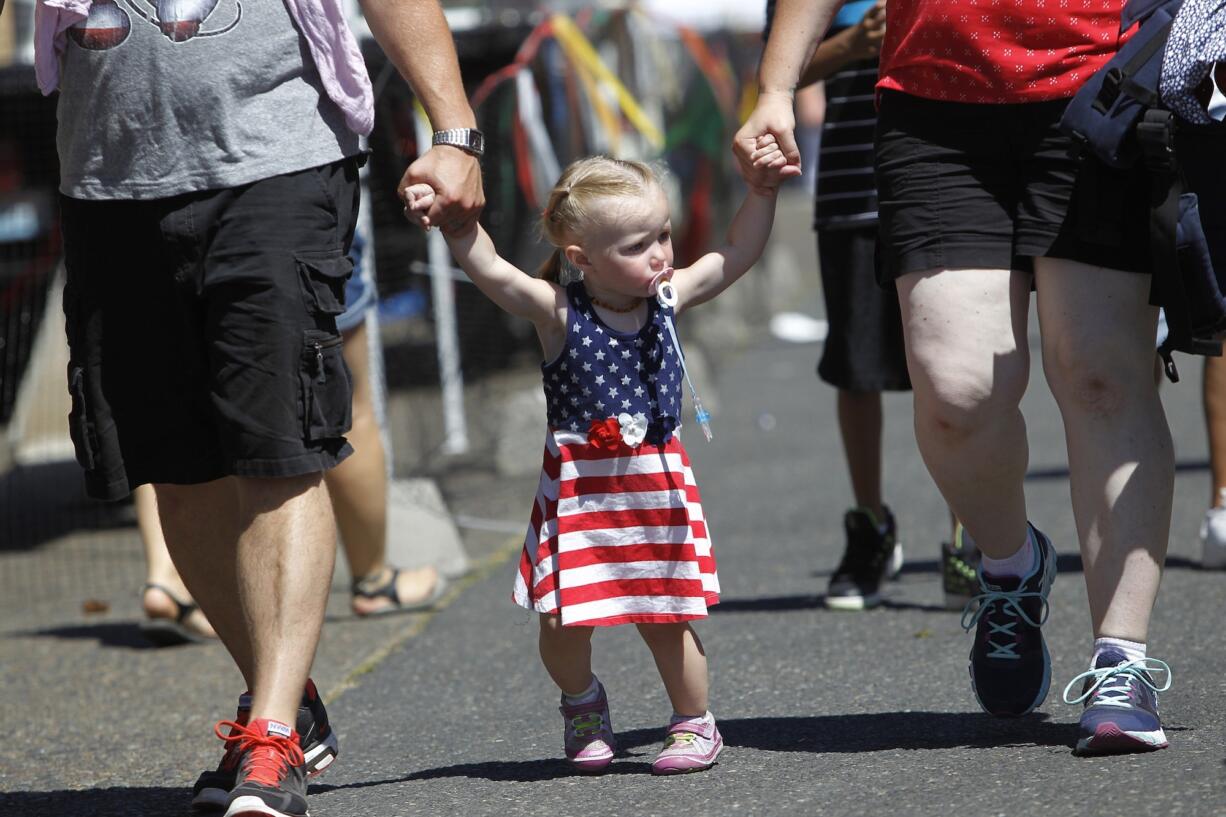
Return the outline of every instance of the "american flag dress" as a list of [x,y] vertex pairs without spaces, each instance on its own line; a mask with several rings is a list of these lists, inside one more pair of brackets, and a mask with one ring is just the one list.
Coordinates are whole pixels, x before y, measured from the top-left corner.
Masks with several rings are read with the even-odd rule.
[[662,323],[668,308],[649,301],[649,318],[640,332],[622,333],[601,322],[580,281],[567,286],[569,306],[567,339],[560,356],[542,366],[549,421],[542,470],[513,592],[515,602],[534,611],[560,615],[562,625],[607,626],[628,623],[671,623],[706,617],[707,608],[720,600],[715,561],[698,490],[687,454],[677,434],[683,378],[679,355]]

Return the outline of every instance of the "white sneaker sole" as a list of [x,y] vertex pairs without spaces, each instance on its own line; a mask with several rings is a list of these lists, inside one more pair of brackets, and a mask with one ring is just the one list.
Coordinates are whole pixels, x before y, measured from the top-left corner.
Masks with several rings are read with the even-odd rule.
[[880,605],[882,600],[880,594],[871,594],[863,596],[825,596],[825,605],[828,609],[840,611],[861,611],[874,608]]
[[[265,804],[259,797],[252,796],[238,797],[232,802],[223,817],[255,817],[260,814],[269,817],[290,817],[287,813],[273,809]],[[309,810],[300,817],[310,817]],[[291,816],[298,817],[298,815]]]
[[1165,748],[1169,745],[1163,730],[1147,731],[1128,731],[1119,729],[1110,724],[1101,725],[1093,736],[1079,739],[1075,751],[1079,755],[1123,754],[1125,753],[1151,751]]

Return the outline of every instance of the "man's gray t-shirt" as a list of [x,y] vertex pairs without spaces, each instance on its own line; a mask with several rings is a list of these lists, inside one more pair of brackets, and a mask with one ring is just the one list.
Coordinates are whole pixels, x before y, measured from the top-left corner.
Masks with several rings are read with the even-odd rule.
[[154,5],[143,0],[94,0],[89,19],[70,30],[62,64],[58,138],[62,193],[81,199],[154,199],[189,192],[227,188],[331,162],[359,152],[358,138],[347,127],[340,109],[327,97],[307,46],[282,0],[203,0],[155,5],[178,11],[179,20],[158,20]]

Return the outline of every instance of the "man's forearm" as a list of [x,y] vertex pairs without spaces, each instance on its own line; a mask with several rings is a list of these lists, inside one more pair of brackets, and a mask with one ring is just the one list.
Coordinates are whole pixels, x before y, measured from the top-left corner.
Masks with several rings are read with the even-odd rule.
[[819,41],[828,28],[837,9],[843,5],[844,0],[777,0],[773,24],[759,71],[759,82],[762,93],[785,93],[790,95],[795,89],[804,70],[809,64]]
[[475,127],[475,120],[463,87],[452,37],[438,0],[361,0],[362,9],[373,34],[390,59],[411,86],[426,112],[434,130]]

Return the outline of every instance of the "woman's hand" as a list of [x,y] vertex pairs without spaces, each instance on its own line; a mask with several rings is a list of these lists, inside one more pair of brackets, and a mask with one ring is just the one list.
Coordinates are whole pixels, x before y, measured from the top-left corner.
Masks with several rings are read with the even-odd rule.
[[[735,135],[732,148],[742,176],[755,192],[766,194],[778,186],[780,180],[801,175],[801,156],[794,137],[795,120],[791,93],[767,92],[761,95],[751,116]],[[764,166],[756,164],[756,153],[761,146],[761,139],[772,134],[783,157],[783,165],[772,164]]]

